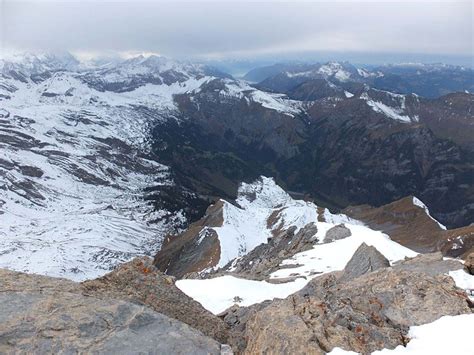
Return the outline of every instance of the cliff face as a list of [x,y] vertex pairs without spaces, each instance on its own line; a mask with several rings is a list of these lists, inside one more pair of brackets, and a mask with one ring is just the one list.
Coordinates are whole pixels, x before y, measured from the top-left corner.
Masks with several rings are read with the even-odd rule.
[[[412,95],[400,95],[362,87],[353,88],[352,97],[342,91],[335,95],[319,90],[320,83],[313,83],[315,91],[323,96],[307,101],[285,99],[274,106],[252,101],[245,92],[238,95],[222,94],[227,86],[216,80],[203,87],[199,91],[176,96],[182,122],[168,120],[158,123],[153,134],[155,152],[182,177],[184,184],[206,195],[235,198],[239,181],[251,181],[261,175],[273,176],[285,189],[309,195],[317,201],[336,208],[343,208],[350,205],[367,204],[378,206],[392,202],[409,195],[416,195],[428,205],[433,216],[449,227],[458,227],[470,224],[474,219],[472,181],[474,170],[474,156],[471,138],[473,134],[472,95],[459,93],[433,100],[428,100]],[[304,89],[311,93],[309,81]]]

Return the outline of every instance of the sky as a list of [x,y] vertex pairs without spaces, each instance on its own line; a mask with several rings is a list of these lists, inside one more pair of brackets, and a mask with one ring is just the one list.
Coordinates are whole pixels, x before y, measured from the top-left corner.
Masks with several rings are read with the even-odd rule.
[[0,0],[0,48],[3,52],[16,51],[69,51],[84,58],[113,53],[125,55],[141,52],[150,52],[177,58],[200,58],[214,60],[269,58],[298,59],[314,53],[329,53],[342,59],[354,57],[358,58],[383,57],[385,61],[392,56],[398,61],[419,56],[434,59],[473,61],[473,1],[427,1],[423,0],[375,1],[259,1],[185,1],[179,0],[169,1],[124,1],[84,0],[80,1],[12,0]]

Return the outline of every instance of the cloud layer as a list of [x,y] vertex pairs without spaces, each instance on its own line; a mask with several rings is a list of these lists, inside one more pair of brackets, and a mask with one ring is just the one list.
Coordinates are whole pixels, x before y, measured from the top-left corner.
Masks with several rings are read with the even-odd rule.
[[3,48],[13,48],[19,50],[66,50],[87,53],[114,51],[148,51],[176,57],[208,57],[212,58],[247,57],[262,55],[319,51],[382,53],[420,53],[470,56],[473,52],[472,17],[472,3],[447,1],[401,1],[395,2],[377,1],[294,1],[290,2],[214,1],[117,1],[32,1],[2,0],[0,7],[0,34]]

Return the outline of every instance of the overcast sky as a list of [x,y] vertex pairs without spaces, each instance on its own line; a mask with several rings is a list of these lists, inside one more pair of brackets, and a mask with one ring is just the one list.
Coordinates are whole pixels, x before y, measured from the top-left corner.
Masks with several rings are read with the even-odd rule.
[[300,1],[283,2],[279,1],[191,1],[88,1],[0,0],[0,33],[2,50],[66,50],[85,55],[109,52],[154,52],[173,57],[230,58],[249,58],[261,56],[276,56],[318,51],[345,53],[415,53],[473,57],[473,2],[439,1]]

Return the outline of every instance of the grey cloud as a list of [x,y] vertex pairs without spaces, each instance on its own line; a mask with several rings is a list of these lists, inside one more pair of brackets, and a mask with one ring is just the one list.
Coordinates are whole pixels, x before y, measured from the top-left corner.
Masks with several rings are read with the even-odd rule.
[[110,2],[38,1],[21,2],[13,0],[0,0],[1,39],[3,47],[25,50],[118,51],[152,51],[171,56],[252,56],[263,54],[314,51],[435,53],[453,55],[472,55],[472,11],[470,2],[410,2],[402,1],[393,3],[361,1],[357,2],[266,2],[262,3],[222,1],[167,2],[135,1]]

